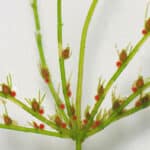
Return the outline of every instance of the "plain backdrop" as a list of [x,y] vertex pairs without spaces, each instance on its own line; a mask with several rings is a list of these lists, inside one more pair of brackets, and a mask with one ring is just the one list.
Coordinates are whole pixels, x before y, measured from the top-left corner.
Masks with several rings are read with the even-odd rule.
[[[118,58],[115,45],[120,49],[124,48],[131,42],[133,46],[142,38],[141,32],[144,22],[144,16],[147,0],[99,0],[99,4],[98,4],[91,23],[87,40],[84,78],[83,99],[82,108],[84,109],[88,102],[91,106],[94,102],[93,97],[95,94],[97,84],[99,76],[101,76],[107,81],[116,69],[115,63]],[[53,100],[46,86],[40,76],[38,67],[39,63],[39,59],[34,37],[34,24],[32,11],[29,0],[0,0],[0,81],[4,82],[8,73],[11,73],[13,77],[14,88],[17,92],[17,97],[20,98],[24,102],[25,97],[29,98],[36,97],[39,89],[44,93],[46,90],[47,96],[45,102],[46,115],[54,113],[54,106]],[[83,145],[83,150],[140,150],[149,150],[150,146],[150,110],[149,108],[134,115],[119,121],[106,128],[105,130],[88,139]],[[69,44],[72,51],[72,55],[70,59],[66,61],[67,76],[73,72],[71,83],[71,87],[73,92],[73,97],[75,97],[76,79],[80,38],[82,28],[87,11],[92,0],[63,0],[63,26],[64,48]],[[65,140],[32,134],[21,133],[10,131],[0,129],[0,150],[50,150],[74,150],[74,143],[70,140]],[[52,78],[56,88],[60,82],[58,63],[57,44],[57,35],[56,0],[39,0],[39,8],[45,52],[46,57],[51,70]],[[131,93],[130,87],[139,74],[142,74],[146,77],[150,76],[150,43],[149,39],[143,46],[138,54],[119,78],[115,84],[119,93],[125,96]],[[8,103],[9,114],[21,124],[28,124],[26,123],[35,119],[33,118],[15,105],[10,103]],[[110,107],[111,102],[110,93],[103,106],[107,108]],[[0,107],[1,115],[3,111],[3,107]]]

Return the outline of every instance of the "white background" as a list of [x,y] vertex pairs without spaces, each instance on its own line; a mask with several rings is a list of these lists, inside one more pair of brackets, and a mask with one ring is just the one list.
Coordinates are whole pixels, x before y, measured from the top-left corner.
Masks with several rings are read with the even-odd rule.
[[[115,48],[115,44],[117,44],[119,49],[126,47],[130,41],[134,46],[141,37],[141,31],[143,27],[144,19],[144,13],[147,0],[100,0],[94,15],[89,31],[87,42],[85,66],[83,97],[83,107],[84,109],[87,103],[93,104],[93,97],[95,93],[98,79],[101,75],[104,79],[108,80],[113,72],[116,70],[115,63],[117,59],[117,54]],[[42,80],[39,75],[38,67],[39,61],[38,55],[34,38],[34,25],[32,13],[29,0],[0,0],[0,78],[1,82],[5,80],[6,75],[10,73],[13,75],[14,87],[17,92],[17,96],[24,101],[23,97],[35,97],[40,88],[42,92],[47,91],[47,95],[45,103],[47,114],[54,113],[53,100]],[[148,150],[150,146],[149,140],[150,138],[150,108],[143,111],[132,116],[117,122],[107,128],[102,132],[90,138],[84,143],[83,148],[85,150],[141,150]],[[66,62],[68,76],[73,70],[73,75],[71,83],[74,95],[75,95],[77,64],[79,50],[80,36],[82,27],[87,10],[92,0],[63,0],[63,17],[64,47],[68,44],[70,45],[72,52],[72,58]],[[10,131],[0,130],[0,149],[3,150],[55,150],[74,150],[74,143],[69,140],[56,139],[52,137],[47,137],[38,135],[21,133]],[[52,78],[56,88],[60,80],[57,59],[57,49],[56,6],[56,0],[39,0],[40,18],[41,16],[43,38],[46,57],[51,69]],[[145,77],[150,76],[149,62],[150,58],[150,48],[149,41],[147,41],[135,58],[116,82],[118,92],[123,95],[127,95],[131,92],[130,89],[132,82],[139,74],[144,74]],[[9,114],[22,124],[26,124],[33,119],[18,107],[8,103],[9,110]],[[109,96],[103,106],[108,107],[111,100]],[[3,107],[0,107],[1,115],[3,111]]]

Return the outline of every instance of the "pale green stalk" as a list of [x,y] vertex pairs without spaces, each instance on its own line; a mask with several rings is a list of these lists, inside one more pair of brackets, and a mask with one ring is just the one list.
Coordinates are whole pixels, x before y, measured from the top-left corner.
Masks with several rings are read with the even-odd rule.
[[30,133],[39,134],[44,135],[57,137],[62,138],[69,138],[69,136],[55,132],[50,131],[46,130],[42,130],[38,129],[30,128],[25,127],[16,125],[10,125],[0,124],[0,128],[11,130],[23,132]]
[[84,63],[85,50],[86,44],[87,34],[91,20],[97,4],[98,2],[98,0],[93,0],[90,7],[87,15],[85,21],[82,32],[80,46],[80,53],[79,57],[78,70],[77,87],[76,96],[76,105],[77,121],[78,126],[80,129],[81,123],[81,107],[82,93],[83,79]]
[[65,61],[61,55],[63,48],[63,44],[62,29],[62,25],[63,27],[62,20],[62,2],[61,0],[57,0],[57,28],[58,42],[58,46],[59,62],[60,69],[61,79],[63,92],[66,105],[67,109],[68,115],[71,116],[71,112],[70,109],[71,107],[69,98],[67,94],[67,88],[66,75],[65,66],[64,61]]

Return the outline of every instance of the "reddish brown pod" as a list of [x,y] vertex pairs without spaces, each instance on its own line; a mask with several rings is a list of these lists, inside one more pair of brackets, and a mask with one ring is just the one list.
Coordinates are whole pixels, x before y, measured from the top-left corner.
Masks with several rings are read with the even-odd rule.
[[63,59],[67,59],[70,58],[70,47],[69,46],[64,49],[62,51],[61,55]]
[[46,83],[49,83],[50,81],[50,75],[49,71],[47,67],[41,67],[41,74]]
[[55,119],[54,120],[57,126],[61,126],[62,122],[59,116],[55,116]]
[[7,95],[8,94],[12,93],[11,92],[11,90],[9,86],[5,84],[2,84],[2,92]]
[[117,68],[120,68],[121,66],[126,60],[128,56],[127,51],[126,49],[122,49],[121,52],[118,52],[119,59],[116,63]]
[[95,120],[92,125],[91,128],[95,129],[96,128],[101,125],[101,121],[99,120]]
[[5,124],[7,125],[11,125],[12,123],[12,119],[7,115],[3,115],[3,119]]
[[39,112],[40,106],[38,102],[37,103],[36,99],[33,99],[31,103],[32,109],[33,111],[38,112]]
[[131,89],[134,94],[139,88],[143,87],[145,83],[144,82],[143,76],[139,76],[138,78],[133,84]]
[[63,104],[60,104],[60,109],[63,110],[65,109],[65,104],[61,103]]

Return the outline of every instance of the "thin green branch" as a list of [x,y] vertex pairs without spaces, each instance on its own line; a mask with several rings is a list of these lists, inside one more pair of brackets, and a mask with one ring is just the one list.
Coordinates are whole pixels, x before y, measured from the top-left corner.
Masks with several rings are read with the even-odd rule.
[[[47,68],[46,60],[44,54],[43,46],[42,41],[42,37],[40,32],[41,28],[40,25],[40,21],[38,11],[37,0],[33,0],[33,2],[31,4],[33,10],[34,16],[35,25],[36,29],[36,40],[38,48],[40,59],[42,67],[46,67]],[[57,106],[59,107],[62,102],[60,98],[55,89],[52,81],[51,80],[48,84],[48,86],[56,103]],[[64,111],[62,110],[61,109],[62,114],[61,112],[63,118],[67,123],[68,121],[67,117]]]
[[[121,118],[119,113],[120,112],[130,103],[139,95],[145,90],[150,87],[150,82],[147,83],[141,88],[136,92],[130,95],[118,109],[112,113],[110,117],[105,121],[97,128],[88,132],[86,136],[87,136],[87,137],[92,135],[100,131],[110,124],[116,120],[119,120],[117,119]],[[128,113],[128,115],[133,113],[132,112],[133,110],[133,112],[135,111],[136,113],[136,109],[138,112],[138,109],[143,108],[144,108],[148,105],[149,106],[150,104],[149,103],[147,104],[146,102],[146,105],[143,105],[137,109],[138,108],[135,108],[128,111],[123,112],[121,115],[121,117],[124,113],[126,114],[125,117]]]
[[10,125],[0,124],[0,128],[11,130],[24,132],[38,134],[44,135],[57,137],[62,138],[69,138],[69,136],[55,132],[50,131],[46,130],[42,130],[31,128],[24,127],[22,126]]
[[35,25],[36,29],[36,40],[37,44],[40,57],[41,63],[42,66],[46,66],[46,60],[44,54],[42,41],[42,37],[40,31],[41,30],[39,16],[38,11],[37,0],[33,0],[33,2],[31,4],[33,10],[34,16]]
[[63,92],[66,105],[67,109],[68,115],[71,116],[71,111],[70,109],[71,107],[69,98],[67,94],[67,89],[66,74],[64,60],[62,56],[61,55],[63,48],[62,32],[62,24],[63,26],[62,21],[62,2],[61,0],[57,0],[57,26],[58,42],[58,46],[59,62],[60,69],[61,79]]
[[80,128],[81,122],[81,105],[82,93],[83,79],[84,63],[85,50],[86,44],[87,34],[91,20],[97,4],[98,2],[98,0],[93,0],[88,12],[87,16],[86,17],[82,32],[80,46],[80,54],[79,58],[78,71],[78,79],[77,84],[76,99],[76,103],[77,119],[77,123],[79,128]]
[[30,108],[23,103],[19,100],[15,98],[8,95],[7,96],[1,92],[0,93],[0,97],[2,97],[14,103],[30,114],[39,120],[43,122],[54,129],[56,129],[57,131],[58,128],[54,123],[49,120],[48,120],[44,117],[40,115],[36,112],[35,112]]
[[125,111],[125,112],[120,115],[117,116],[115,120],[115,121],[118,120],[119,120],[125,117],[129,117],[128,116],[133,114],[139,111],[141,111],[141,110],[146,108],[150,106],[150,102],[148,103],[145,104],[147,105],[142,105],[138,107],[135,107]]
[[66,135],[70,135],[70,131],[69,133],[68,129],[61,129],[56,126],[56,124],[47,119],[36,112],[35,112],[30,108],[23,103],[19,100],[15,98],[8,95],[7,96],[5,95],[1,92],[0,93],[0,97],[2,97],[14,103],[30,114],[36,118],[37,119],[41,121],[49,126],[54,129],[60,131]]
[[130,53],[127,59],[126,60],[121,66],[114,74],[108,82],[105,88],[104,93],[100,98],[98,102],[95,105],[91,113],[91,116],[89,121],[86,127],[87,131],[89,129],[97,112],[103,101],[105,97],[115,81],[117,80],[120,75],[125,69],[130,62],[137,53],[142,46],[148,38],[150,35],[150,33],[146,35],[141,38],[141,39],[136,45]]

